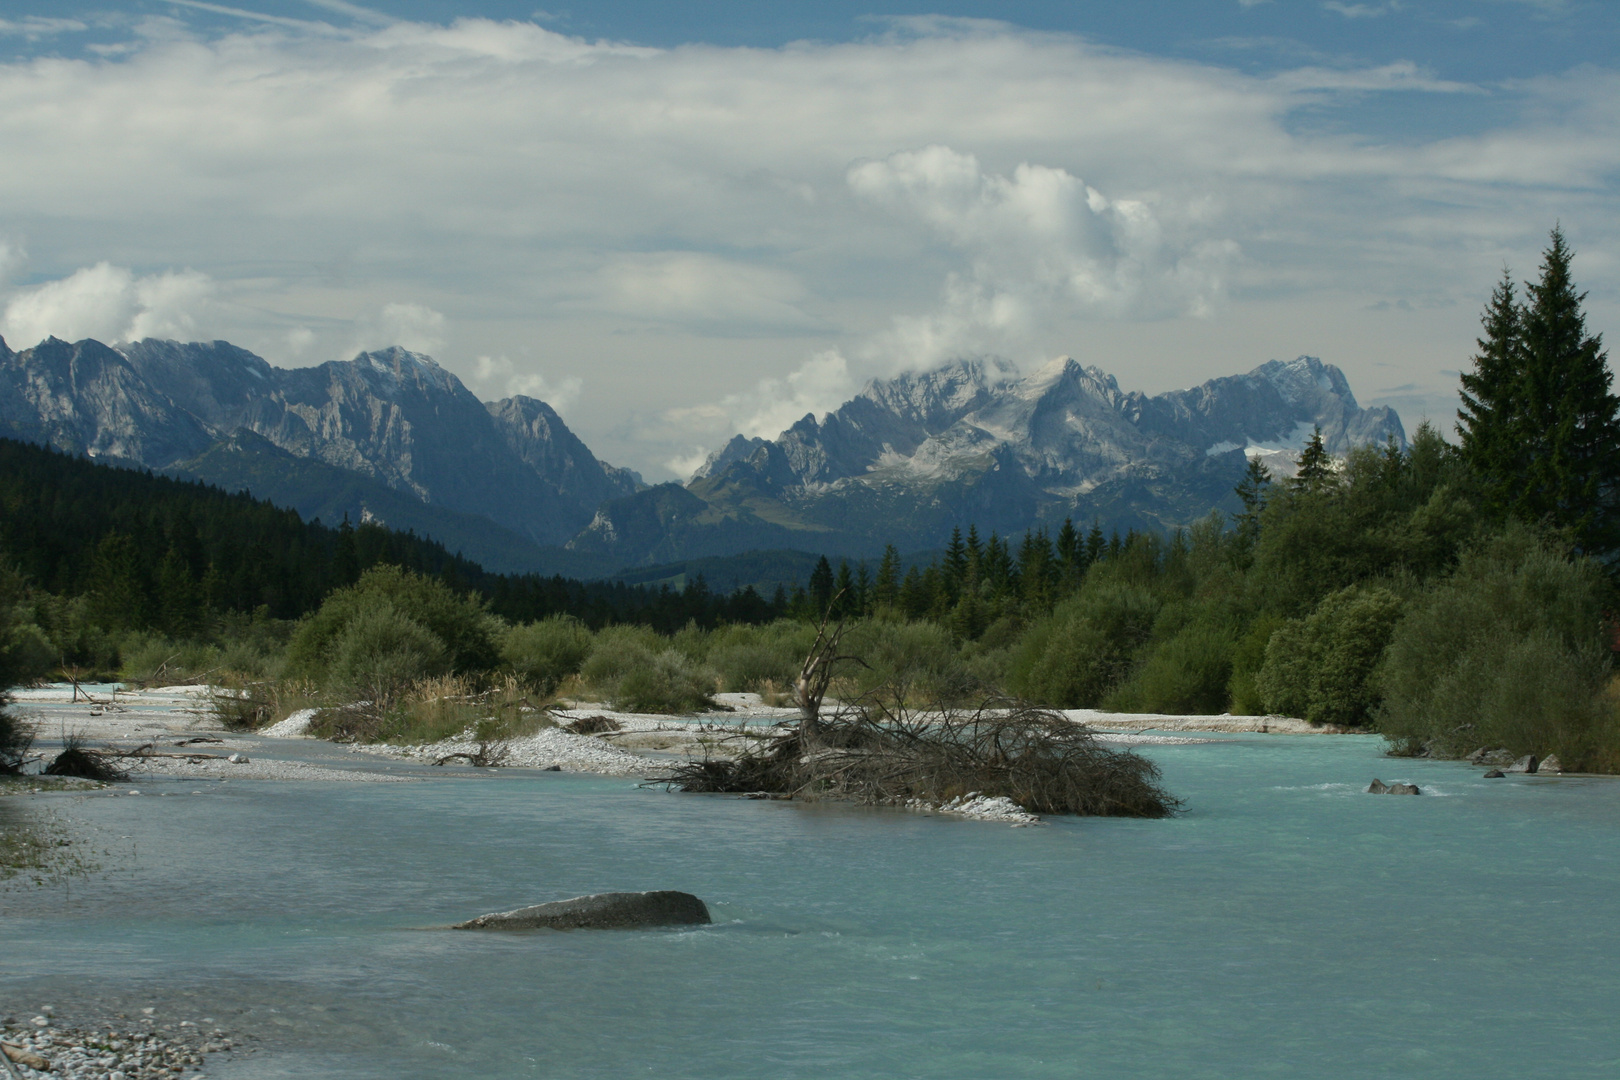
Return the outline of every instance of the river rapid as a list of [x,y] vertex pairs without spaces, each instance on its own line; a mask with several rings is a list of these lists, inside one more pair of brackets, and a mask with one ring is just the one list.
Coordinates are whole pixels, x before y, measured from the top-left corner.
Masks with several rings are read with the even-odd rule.
[[[1059,819],[1028,829],[889,809],[767,802],[642,790],[626,779],[513,770],[412,783],[145,780],[97,794],[26,797],[76,823],[103,869],[57,885],[0,889],[0,1012],[25,1018],[49,1002],[61,1017],[151,1013],[154,1024],[209,1020],[243,1034],[253,1051],[209,1058],[207,1077],[920,1077],[1613,1077],[1620,1066],[1620,780],[1569,778],[1486,780],[1465,764],[1385,759],[1378,738],[1245,735],[1146,749],[1187,811],[1173,820]],[[640,932],[459,933],[441,927],[478,914],[603,890],[684,889],[709,901],[715,926]],[[1372,777],[1418,783],[1420,797],[1365,795]]]

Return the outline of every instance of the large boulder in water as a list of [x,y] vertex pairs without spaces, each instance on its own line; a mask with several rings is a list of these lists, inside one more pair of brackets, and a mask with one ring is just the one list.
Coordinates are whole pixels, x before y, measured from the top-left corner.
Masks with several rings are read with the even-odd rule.
[[1533,774],[1538,771],[1539,759],[1533,754],[1526,754],[1505,769],[1507,773],[1516,773]]
[[487,914],[456,925],[454,929],[486,929],[509,930],[544,928],[559,929],[614,929],[672,925],[710,924],[712,920],[704,902],[692,894],[676,891],[650,891],[646,892],[614,892],[584,896],[522,908],[507,912]]

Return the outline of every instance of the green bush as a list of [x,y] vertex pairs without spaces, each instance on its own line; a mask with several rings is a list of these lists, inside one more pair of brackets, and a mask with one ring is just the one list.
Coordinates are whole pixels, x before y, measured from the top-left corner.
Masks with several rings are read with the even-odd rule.
[[595,646],[580,673],[589,685],[618,708],[631,712],[684,713],[711,706],[718,679],[714,671],[668,646],[664,638],[644,627],[615,626],[603,629],[597,636]]
[[1369,722],[1380,701],[1374,673],[1402,611],[1401,599],[1384,587],[1355,585],[1329,595],[1304,620],[1290,620],[1273,633],[1267,646],[1265,663],[1255,677],[1255,685],[1267,710],[1322,724],[1359,725]]
[[852,625],[841,643],[840,652],[864,662],[844,664],[839,670],[840,683],[834,690],[840,696],[854,696],[884,685],[905,685],[913,701],[945,704],[959,701],[971,694],[976,686],[948,629],[935,623],[874,619]]
[[566,615],[555,615],[532,623],[507,629],[502,637],[500,646],[502,659],[518,677],[542,693],[551,694],[563,680],[579,672],[592,651],[594,639],[588,628],[576,618]]
[[674,648],[650,656],[620,677],[612,697],[614,707],[625,711],[644,713],[688,713],[711,707],[717,679],[712,669],[696,664]]
[[1163,602],[1145,587],[1100,577],[1095,583],[1089,577],[1080,594],[1057,606],[1049,617],[1036,622],[1013,650],[1007,669],[1007,690],[1026,699],[1049,707],[1096,707],[1129,673],[1136,650],[1148,640]]
[[333,645],[333,655],[326,674],[334,687],[368,699],[378,706],[393,700],[412,683],[447,673],[451,668],[451,653],[433,632],[385,602],[371,604],[349,621]]
[[1612,669],[1603,628],[1613,592],[1600,567],[1589,559],[1570,557],[1525,529],[1515,528],[1464,557],[1456,571],[1421,596],[1393,634],[1381,678],[1386,698],[1377,723],[1396,749],[1411,752],[1423,747],[1439,755],[1458,756],[1480,747],[1503,747],[1516,754],[1556,752],[1567,769],[1610,769],[1618,765],[1615,706],[1604,690]]
[[708,641],[707,663],[719,674],[723,690],[730,692],[763,692],[769,689],[786,689],[794,681],[814,639],[814,628],[807,623],[789,620],[780,620],[763,626],[728,625],[713,632]]
[[1267,614],[1255,619],[1235,644],[1232,653],[1232,673],[1228,688],[1231,712],[1242,715],[1257,715],[1265,712],[1267,707],[1257,684],[1257,675],[1265,664],[1267,648],[1272,635],[1288,622],[1277,615]]
[[320,609],[299,624],[288,646],[286,671],[289,676],[323,682],[342,650],[340,644],[354,624],[369,620],[377,633],[385,625],[397,627],[397,620],[409,621],[437,642],[437,649],[427,650],[455,672],[491,671],[500,660],[495,640],[501,625],[485,612],[483,603],[474,596],[457,594],[444,583],[390,566],[377,566],[365,572],[354,586],[336,590],[327,597]]
[[1127,681],[1105,699],[1104,707],[1111,710],[1179,714],[1216,714],[1227,710],[1235,644],[1226,628],[1194,622],[1151,651],[1146,660]]

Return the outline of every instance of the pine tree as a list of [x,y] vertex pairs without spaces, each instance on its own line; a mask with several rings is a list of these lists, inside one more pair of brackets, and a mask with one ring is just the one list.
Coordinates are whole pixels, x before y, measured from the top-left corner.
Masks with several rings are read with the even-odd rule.
[[1244,507],[1243,513],[1234,516],[1239,538],[1246,544],[1253,544],[1258,536],[1261,515],[1272,479],[1269,471],[1259,458],[1249,458],[1244,478],[1234,489]]
[[1291,482],[1291,486],[1295,491],[1316,492],[1330,485],[1336,476],[1331,458],[1324,445],[1319,425],[1304,448],[1299,459],[1296,475]]
[[1086,557],[1087,565],[1093,564],[1103,557],[1106,549],[1106,544],[1100,522],[1095,519],[1088,534],[1086,542]]
[[892,607],[898,602],[900,589],[899,556],[897,548],[892,544],[887,544],[880,562],[873,591],[874,603],[879,607]]
[[1504,514],[1514,500],[1513,493],[1528,467],[1527,440],[1530,436],[1525,396],[1526,361],[1522,327],[1523,315],[1509,271],[1506,267],[1482,317],[1484,336],[1476,341],[1479,352],[1473,357],[1473,371],[1462,373],[1458,430],[1462,456],[1481,481],[1485,500],[1491,509]]
[[1527,296],[1521,326],[1525,368],[1524,397],[1528,413],[1525,437],[1529,458],[1511,507],[1516,516],[1528,519],[1542,518],[1572,530],[1580,546],[1589,553],[1610,553],[1620,546],[1620,515],[1616,515],[1615,498],[1620,488],[1620,400],[1611,391],[1611,377],[1600,335],[1588,335],[1581,306],[1587,294],[1577,293],[1569,271],[1573,253],[1557,227],[1544,254],[1540,281],[1526,285]]
[[834,575],[830,563],[823,555],[818,561],[811,574],[808,585],[808,595],[813,607],[813,614],[818,618],[827,613],[834,591]]

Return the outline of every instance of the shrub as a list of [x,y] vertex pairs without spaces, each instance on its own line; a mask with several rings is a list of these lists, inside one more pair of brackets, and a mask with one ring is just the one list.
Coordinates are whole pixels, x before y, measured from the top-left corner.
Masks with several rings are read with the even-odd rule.
[[712,707],[717,677],[711,669],[694,663],[676,649],[667,649],[649,657],[621,676],[612,695],[613,706],[624,711],[647,713],[688,713]]
[[346,654],[342,643],[354,624],[368,619],[373,625],[372,634],[391,619],[408,621],[425,632],[438,644],[430,649],[426,638],[416,641],[425,662],[429,653],[436,658],[428,666],[428,674],[442,669],[465,672],[493,670],[500,657],[494,641],[499,626],[476,597],[459,595],[441,582],[390,566],[379,566],[366,571],[354,586],[333,591],[318,611],[301,622],[288,645],[287,674],[323,681],[338,658]]
[[1210,714],[1223,712],[1227,708],[1234,647],[1229,631],[1222,627],[1196,623],[1186,627],[1153,650],[1129,680],[1105,699],[1105,707],[1112,710],[1185,714]]
[[555,615],[539,621],[509,628],[501,638],[501,657],[516,676],[543,694],[551,694],[564,679],[579,672],[592,651],[594,640],[588,628],[576,618],[566,615]]
[[1268,711],[1302,717],[1316,724],[1360,725],[1369,721],[1380,699],[1373,675],[1403,608],[1400,599],[1386,588],[1359,586],[1345,588],[1326,597],[1305,620],[1290,620],[1274,632],[1267,646],[1265,663],[1255,677],[1256,687]]
[[1605,639],[1604,613],[1612,594],[1600,568],[1590,559],[1572,558],[1526,530],[1517,527],[1464,557],[1456,570],[1421,597],[1395,631],[1381,675],[1385,696],[1378,727],[1397,749],[1456,756],[1483,746],[1506,748],[1515,754],[1556,752],[1567,768],[1613,768],[1617,751],[1615,705],[1604,692],[1612,668]]
[[1083,592],[1058,606],[1048,618],[1038,621],[1014,649],[1007,670],[1007,689],[1023,698],[1053,707],[1096,707],[1111,690],[1129,674],[1135,650],[1148,639],[1162,603],[1142,587],[1104,579],[1094,585],[1089,577]]
[[1257,684],[1257,676],[1265,662],[1267,649],[1271,636],[1288,622],[1279,616],[1267,614],[1255,619],[1235,644],[1232,653],[1232,673],[1228,688],[1231,711],[1238,714],[1254,715],[1265,712],[1267,707]]
[[851,625],[839,650],[845,655],[858,657],[865,665],[841,665],[836,693],[853,697],[885,684],[904,685],[916,700],[934,703],[958,702],[971,693],[975,685],[948,630],[938,624],[881,619]]
[[724,690],[732,692],[764,692],[769,688],[791,686],[814,640],[814,628],[808,624],[789,620],[779,620],[771,624],[757,627],[737,625],[724,627],[712,633],[708,643],[707,663],[718,673]]
[[589,685],[619,708],[633,712],[684,713],[711,706],[718,678],[712,670],[664,644],[663,639],[645,627],[608,627],[597,635],[596,645],[580,672]]
[[333,644],[333,655],[328,667],[328,675],[333,687],[371,700],[379,706],[394,699],[408,686],[425,678],[447,673],[452,665],[450,655],[445,645],[434,633],[385,602],[369,605],[349,622]]

